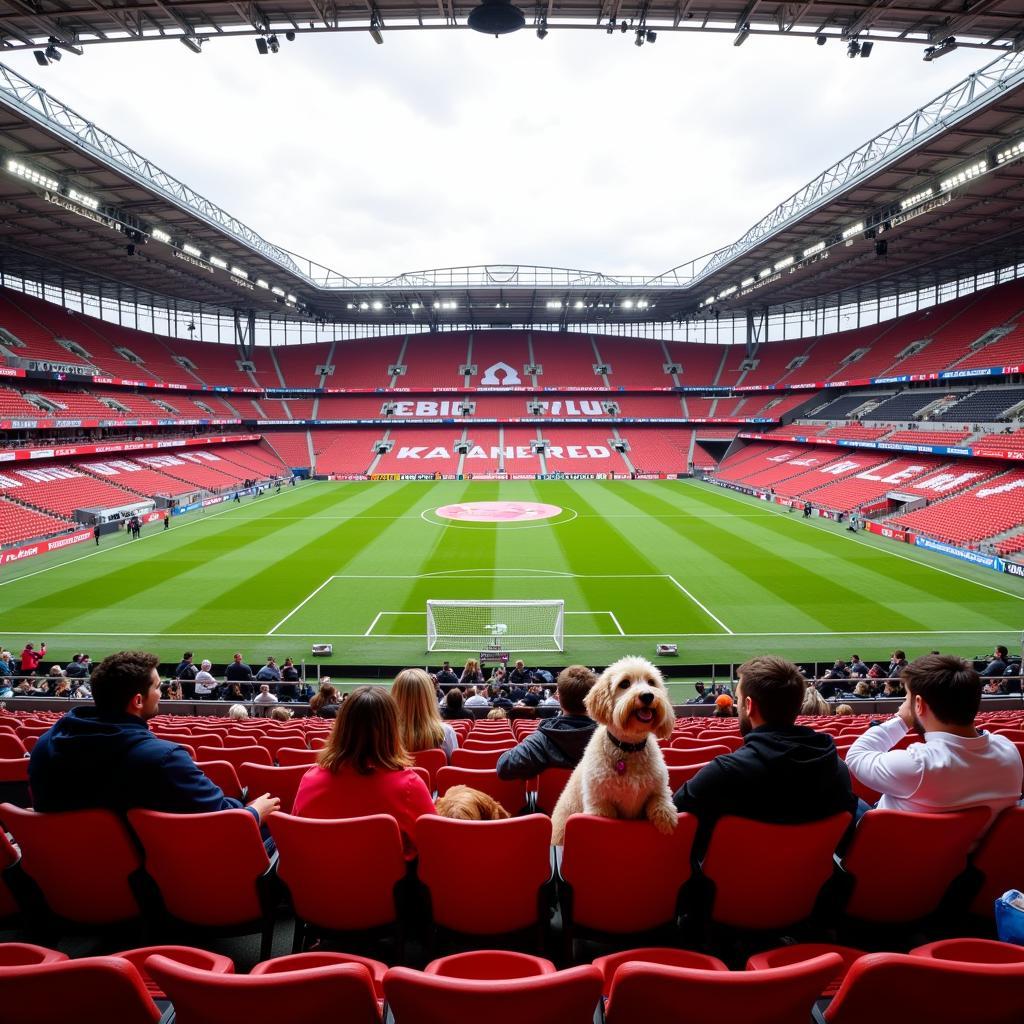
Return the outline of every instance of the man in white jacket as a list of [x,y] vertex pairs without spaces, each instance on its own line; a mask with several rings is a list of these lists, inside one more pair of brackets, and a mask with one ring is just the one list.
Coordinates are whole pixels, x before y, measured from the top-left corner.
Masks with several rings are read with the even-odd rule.
[[[1002,810],[1020,801],[1024,767],[1014,743],[1002,736],[977,730],[973,724],[981,703],[982,680],[971,665],[954,656],[926,655],[907,665],[900,676],[908,695],[891,720],[867,730],[852,744],[845,757],[848,769],[862,784],[882,794],[877,806],[881,809],[943,813],[984,805],[990,812],[989,825]],[[912,728],[922,735],[924,742],[911,744],[907,749],[892,749]]]

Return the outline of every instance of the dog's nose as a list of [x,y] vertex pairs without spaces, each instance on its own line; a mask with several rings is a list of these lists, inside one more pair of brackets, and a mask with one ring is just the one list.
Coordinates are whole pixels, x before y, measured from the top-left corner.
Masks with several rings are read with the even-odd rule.
[[645,692],[640,695],[639,700],[645,705],[649,705],[653,702],[654,698],[654,694],[650,692]]

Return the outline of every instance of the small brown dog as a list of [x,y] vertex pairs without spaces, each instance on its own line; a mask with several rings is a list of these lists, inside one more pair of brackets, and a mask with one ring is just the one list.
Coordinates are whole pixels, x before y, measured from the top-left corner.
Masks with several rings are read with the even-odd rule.
[[437,812],[440,816],[453,819],[483,821],[507,819],[511,816],[501,805],[489,795],[465,785],[455,785],[436,801]]

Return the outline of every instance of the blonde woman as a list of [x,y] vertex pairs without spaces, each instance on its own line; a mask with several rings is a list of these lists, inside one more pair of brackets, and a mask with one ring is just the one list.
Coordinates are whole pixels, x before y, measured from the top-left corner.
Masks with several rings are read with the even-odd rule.
[[439,747],[448,759],[457,745],[457,738],[453,729],[442,721],[437,702],[435,687],[427,673],[419,669],[405,669],[397,675],[391,687],[391,693],[398,707],[399,730],[403,746],[410,753]]
[[459,686],[463,688],[471,686],[482,686],[484,682],[484,677],[477,660],[473,659],[469,659],[466,663],[462,674],[459,680]]
[[800,714],[804,716],[826,716],[831,714],[831,707],[822,695],[812,684],[806,688],[801,708]]

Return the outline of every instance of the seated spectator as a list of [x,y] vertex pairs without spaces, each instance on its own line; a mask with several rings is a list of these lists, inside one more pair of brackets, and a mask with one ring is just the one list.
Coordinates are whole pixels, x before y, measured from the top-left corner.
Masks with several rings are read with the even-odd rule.
[[444,661],[442,666],[435,679],[443,694],[446,694],[454,688],[459,687],[459,678],[452,669],[449,661]]
[[167,694],[167,699],[180,701],[184,699],[182,685],[177,679],[169,683]]
[[530,708],[539,706],[543,699],[543,691],[539,684],[531,684],[520,699],[519,704],[524,707]]
[[770,823],[793,824],[815,821],[843,811],[854,813],[857,805],[845,764],[838,756],[832,737],[795,723],[808,684],[796,667],[778,656],[760,656],[740,665],[736,692],[740,732],[745,744],[734,752],[714,759],[676,792],[674,802],[678,810],[696,814],[700,823],[697,846],[703,851],[715,820],[727,814]]
[[908,663],[905,652],[898,649],[893,652],[886,674],[891,678],[898,678]]
[[236,683],[225,684],[223,693],[221,694],[220,699],[225,701],[240,702],[246,702],[250,699],[246,692],[251,688],[246,687],[246,691],[243,691],[242,684]]
[[524,693],[533,681],[533,675],[531,671],[525,667],[524,661],[520,659],[516,661],[512,670],[508,675],[508,683],[512,691],[512,695],[516,701],[522,699],[522,695],[516,695],[514,691],[517,689],[522,690]]
[[419,669],[405,669],[397,675],[390,690],[398,711],[398,723],[400,739],[407,752],[411,754],[423,750],[440,748],[448,759],[459,744],[453,728],[443,722],[437,704],[433,685],[427,673]]
[[259,691],[254,700],[254,704],[263,705],[276,704],[278,700],[277,696],[271,692],[270,687],[268,683],[262,683]]
[[288,722],[293,718],[294,713],[291,709],[278,706],[271,707],[271,709],[268,717],[273,721]]
[[277,695],[280,702],[289,702],[299,700],[298,685],[301,681],[299,672],[294,665],[293,659],[289,657],[285,659],[281,669],[281,675],[282,685],[277,688]]
[[880,696],[889,698],[898,697],[904,697],[905,693],[903,685],[900,678],[886,678],[883,683],[882,691]]
[[885,675],[885,671],[879,663],[874,663],[868,671],[868,678],[875,679],[883,677]]
[[[196,765],[182,746],[154,737],[146,723],[159,712],[160,679],[157,671],[158,657],[140,652],[121,652],[105,658],[91,675],[96,707],[76,706],[40,737],[32,752],[28,772],[36,810],[44,813],[104,807],[121,813],[134,807],[177,813],[195,813],[242,807],[242,802],[226,796]],[[248,808],[258,822],[280,807],[280,801],[266,794],[251,801]]]
[[858,654],[852,654],[848,669],[848,674],[852,677],[862,678],[868,675],[869,670],[867,665],[860,658]]
[[14,696],[14,691],[11,683],[12,681],[10,677],[6,676],[0,676],[0,700],[11,698]]
[[1002,679],[989,679],[983,684],[982,697],[993,697],[1005,695],[1005,689]]
[[462,719],[474,719],[473,714],[464,708],[464,699],[461,690],[456,686],[448,691],[444,699],[444,703],[441,709],[441,718],[447,721]]
[[12,677],[14,674],[12,663],[12,656],[11,652],[4,649],[0,649],[0,677]]
[[486,707],[490,708],[490,703],[484,695],[478,692],[476,686],[470,686],[467,691],[467,696],[464,703],[465,708]]
[[1008,658],[1008,651],[1006,647],[1002,645],[997,645],[985,669],[980,673],[982,677],[1000,677],[1004,675],[1007,666]]
[[513,703],[508,696],[508,690],[495,684],[489,684],[487,690],[488,702],[492,708],[500,708],[507,711],[513,707]]
[[70,678],[75,679],[87,678],[88,674],[88,669],[82,662],[82,653],[77,653],[73,655],[72,661],[65,667],[65,675]]
[[232,720],[237,721],[244,720],[249,718],[248,709],[242,704],[233,704],[228,711],[228,717]]
[[248,700],[252,698],[252,688],[250,684],[253,679],[253,674],[250,666],[244,662],[241,653],[235,653],[231,664],[227,666],[225,673],[225,682],[239,684],[242,695],[239,699]]
[[58,698],[69,699],[71,696],[71,686],[69,681],[65,678],[61,677],[56,682],[51,696]]
[[852,692],[855,697],[863,699],[867,699],[871,697],[871,686],[862,678],[854,687]]
[[493,720],[508,719],[508,713],[506,709],[501,707],[493,708],[487,713],[486,718]]
[[464,688],[471,686],[481,686],[484,682],[484,678],[479,666],[479,662],[474,659],[469,659],[466,663],[463,671],[459,679],[459,685]]
[[[904,668],[902,677],[908,695],[892,719],[858,736],[846,754],[847,767],[862,784],[882,794],[878,808],[922,812],[949,812],[976,806],[987,806],[992,817],[1020,800],[1024,766],[1013,742],[1001,735],[978,731],[973,724],[981,704],[981,677],[969,664],[954,656],[925,655]],[[891,749],[913,728],[925,741],[900,750]]]
[[804,716],[826,716],[830,714],[831,707],[826,699],[812,686],[808,686],[805,692],[800,710],[800,714]]
[[296,794],[292,814],[313,818],[345,818],[387,813],[395,818],[402,832],[407,859],[415,858],[414,827],[418,816],[436,813],[427,787],[411,767],[413,761],[401,742],[397,705],[390,693],[380,686],[362,686],[354,689],[339,712],[325,747],[320,751],[318,763],[303,776]]
[[309,701],[309,706],[313,715],[323,718],[335,718],[338,713],[339,703],[337,690],[329,681],[329,677],[323,677],[319,688]]
[[279,682],[282,678],[282,674],[276,663],[276,659],[268,656],[266,664],[256,673],[256,680],[262,682]]
[[583,701],[597,679],[587,667],[574,665],[561,670],[556,685],[556,693],[562,712],[558,717],[546,719],[514,748],[501,754],[497,764],[497,773],[501,779],[527,779],[535,777],[547,768],[576,768],[597,725],[588,715]]
[[719,718],[729,718],[734,717],[735,713],[733,698],[728,694],[720,694],[715,699],[715,709],[712,713],[712,717]]
[[195,697],[200,700],[208,700],[213,698],[217,691],[218,687],[215,677],[210,672],[212,665],[210,661],[204,659],[194,681],[195,691]]
[[851,705],[843,703],[845,704],[839,704],[835,709],[835,714],[837,717],[842,716],[850,716],[854,715],[854,710]]

